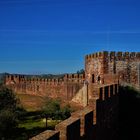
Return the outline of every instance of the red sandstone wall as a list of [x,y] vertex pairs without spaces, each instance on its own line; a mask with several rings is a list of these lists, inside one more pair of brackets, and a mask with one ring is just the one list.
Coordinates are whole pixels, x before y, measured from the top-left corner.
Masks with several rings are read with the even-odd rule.
[[20,75],[6,75],[5,82],[6,85],[13,89],[16,93],[31,94],[35,94],[41,96],[48,96],[54,98],[58,98],[56,97],[62,98],[66,100],[71,100],[79,90],[83,87],[84,75],[80,74],[68,74],[62,79],[50,79],[32,78],[34,77],[30,78],[28,76]]
[[[140,85],[139,82],[138,77],[139,79],[138,70],[138,64],[140,64],[140,52],[135,53],[135,52],[130,53],[128,52],[106,52],[98,52],[100,53],[91,54],[86,56],[85,59],[85,76],[88,81],[90,85],[89,86],[90,87],[89,89],[90,95],[92,92],[92,86],[91,84],[95,83],[98,84],[108,84],[113,83],[117,81],[128,83],[134,86],[136,86]],[[94,81],[93,83],[93,78],[92,76],[94,73]],[[101,76],[100,77],[100,78],[97,77]]]
[[138,63],[140,63],[140,53],[134,53],[136,52],[128,53],[130,52],[121,53],[123,52],[118,52],[116,55],[116,70],[120,77],[119,78],[123,81],[127,83],[129,83],[133,85],[137,85],[138,83]]
[[92,78],[92,74],[94,74],[94,79],[94,83],[96,83],[100,80],[98,80],[98,76],[102,77],[102,75],[108,72],[108,68],[107,57],[105,57],[109,54],[106,52],[98,52],[100,53],[90,54],[92,55],[87,55],[85,59],[85,67],[86,81],[87,79],[89,83],[92,82],[93,82]]
[[[109,85],[107,86],[103,86],[99,88],[97,93],[95,94],[98,95],[98,100],[96,100],[96,110],[97,114],[96,116],[95,111],[92,107],[86,107],[82,110],[73,113],[71,117],[57,125],[54,132],[53,136],[51,131],[51,138],[54,136],[54,139],[63,140],[106,140],[104,139],[111,140],[117,140],[117,131],[118,125],[117,127],[118,109],[118,85]],[[45,132],[38,135],[30,139],[31,140],[53,140],[49,139],[49,131],[45,131]],[[96,122],[94,125],[93,120],[95,114],[96,117]],[[56,133],[59,134],[56,138]],[[44,137],[45,135],[46,133],[46,137]]]
[[106,139],[111,140],[117,140],[118,138],[118,117],[119,119],[118,113],[119,109],[118,92],[118,86],[117,84],[115,85],[106,86],[102,88],[100,88],[99,97],[99,98],[96,102],[96,114],[97,134],[98,138],[96,139],[102,140]]

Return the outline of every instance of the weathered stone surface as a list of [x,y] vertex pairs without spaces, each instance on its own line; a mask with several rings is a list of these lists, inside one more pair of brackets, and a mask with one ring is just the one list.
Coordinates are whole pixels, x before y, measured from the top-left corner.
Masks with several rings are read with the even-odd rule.
[[[140,89],[140,53],[131,52],[133,53],[125,52],[97,52],[99,53],[90,54],[85,57],[85,74],[77,75],[79,74],[68,74],[62,79],[41,79],[32,77],[30,80],[28,77],[23,75],[7,75],[5,79],[5,84],[11,88],[18,93],[33,94],[37,94],[43,96],[48,96],[54,98],[60,97],[65,100],[70,101],[73,99],[77,103],[82,103],[91,107],[91,110],[86,108],[82,111],[78,112],[68,119],[62,122],[56,126],[56,133],[50,132],[45,132],[34,138],[39,138],[36,140],[53,140],[53,136],[56,136],[56,140],[58,139],[58,133],[60,133],[59,140],[94,140],[93,135],[96,134],[97,140],[102,140],[106,139],[111,140],[117,140],[116,134],[118,113],[118,84],[127,84],[131,85]],[[88,87],[84,88],[84,85],[85,81]],[[94,116],[92,115],[94,111]]]
[[57,131],[56,131],[49,130],[45,131],[34,137],[28,140],[59,140],[59,132]]
[[[66,120],[63,121],[55,127],[55,131],[46,131],[32,138],[31,140],[102,140],[107,139],[112,140],[117,140],[117,136],[116,138],[117,133],[118,125],[117,127],[118,121],[117,123],[118,115],[118,87],[117,83],[112,85],[103,85],[99,87],[98,88],[98,97],[103,96],[99,99],[95,98],[95,101],[91,100],[90,104],[93,104],[93,106],[88,106],[81,110],[72,113],[71,117]],[[94,117],[96,121],[93,123]]]
[[123,83],[127,83],[135,87],[139,86],[139,71],[138,65],[140,64],[140,60],[139,53],[131,52],[133,53],[125,52],[119,52],[117,53],[113,52],[107,53],[109,52],[102,52],[98,53],[92,54],[86,56],[85,59],[85,78],[89,83],[89,94],[91,97],[94,89],[92,88],[94,84],[108,84],[120,82]]
[[48,79],[34,78],[30,78],[29,80],[29,77],[24,75],[15,75],[7,74],[5,80],[5,84],[11,88],[17,93],[29,94],[33,94],[42,96],[46,96],[54,98],[60,97],[65,100],[71,100],[82,87],[83,87],[84,83],[84,75],[82,74],[68,74],[62,79]]
[[[79,110],[79,111],[73,113],[72,116],[75,117],[79,117],[80,119],[80,130],[81,136],[83,136],[87,135],[91,132],[93,128],[93,108],[89,107],[85,107],[83,110]],[[89,131],[90,129],[91,131]]]
[[80,140],[80,119],[77,117],[78,118],[74,117],[70,117],[70,118],[64,121],[57,125],[56,124],[56,128],[55,129],[60,132],[60,140]]
[[[61,79],[50,79],[36,78],[34,77],[28,78],[28,76],[22,75],[6,75],[5,82],[5,84],[14,90],[15,92],[20,93],[31,94],[35,94],[43,96],[48,96],[54,98],[60,97],[64,99],[65,100],[72,100],[84,85],[85,80],[88,84],[88,98],[92,100],[92,96],[95,89],[93,88],[95,84],[97,85],[106,84],[117,83],[118,81],[122,83],[128,83],[134,86],[138,87],[140,84],[139,75],[140,71],[138,66],[140,63],[140,53],[131,52],[133,53],[125,52],[117,52],[119,53],[113,52],[107,52],[103,51],[105,52],[100,52],[88,55],[85,58],[85,75],[83,74],[67,74]],[[82,95],[81,99],[86,100],[86,98],[82,97],[85,95]]]

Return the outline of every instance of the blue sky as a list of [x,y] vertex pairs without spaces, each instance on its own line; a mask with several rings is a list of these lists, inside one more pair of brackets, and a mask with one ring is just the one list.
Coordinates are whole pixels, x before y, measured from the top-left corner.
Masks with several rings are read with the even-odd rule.
[[106,50],[109,51],[140,51],[140,4],[139,0],[0,0],[0,72],[19,73],[33,74],[52,73],[56,73],[75,72],[80,69],[84,67],[84,56],[89,53]]

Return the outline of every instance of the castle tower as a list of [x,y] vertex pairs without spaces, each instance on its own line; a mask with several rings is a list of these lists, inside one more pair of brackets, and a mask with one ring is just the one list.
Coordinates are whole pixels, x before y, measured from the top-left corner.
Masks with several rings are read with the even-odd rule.
[[140,80],[139,79],[139,69],[138,65],[140,62],[140,52],[109,52],[103,51],[105,52],[100,52],[88,55],[85,58],[85,78],[89,83],[89,93],[91,96],[94,90],[93,87],[93,85],[95,85],[116,83],[118,82],[127,84],[126,83],[133,86],[138,86]]
[[97,83],[101,82],[102,77],[103,75],[108,73],[108,52],[104,51],[105,52],[100,52],[93,54],[87,55],[85,59],[85,67],[86,79],[87,79],[89,83]]

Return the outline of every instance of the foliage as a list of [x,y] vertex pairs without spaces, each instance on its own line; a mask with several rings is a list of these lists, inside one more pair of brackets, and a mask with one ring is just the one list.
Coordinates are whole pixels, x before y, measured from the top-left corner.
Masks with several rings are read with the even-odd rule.
[[84,74],[85,72],[85,70],[83,69],[79,70],[78,69],[77,74]]
[[20,122],[18,127],[20,128],[24,128],[28,130],[28,129],[32,129],[36,127],[45,128],[45,124],[46,125],[43,121],[43,119],[38,119],[34,120],[31,118],[29,118],[25,120]]
[[60,102],[61,101],[57,100],[48,99],[46,104],[44,108],[43,108],[45,116],[46,116],[53,119],[60,119],[58,117],[60,114]]
[[[12,136],[12,132],[13,133],[15,128],[16,128],[18,122],[17,119],[16,115],[12,110],[6,109],[8,110],[5,109],[3,110],[1,110],[0,113],[0,137],[6,138],[10,136],[11,134]],[[8,132],[8,136],[7,134]]]
[[60,100],[56,99],[50,99],[48,100],[47,101],[47,102],[44,108],[43,108],[45,116],[49,118],[51,118],[57,120],[63,120],[69,117],[70,117],[71,111],[70,107],[71,106],[67,105],[63,107],[60,106],[61,102]]
[[5,75],[9,73],[0,73],[0,84],[3,84],[4,83]]
[[63,107],[61,113],[62,111],[62,119],[64,120],[71,116],[71,110],[72,112],[70,105],[69,104]]
[[0,88],[0,110],[6,109],[10,109],[14,111],[16,109],[18,101],[16,98],[16,97],[12,90],[9,89],[4,86],[1,85]]
[[[16,127],[18,122],[17,107],[18,100],[17,100],[15,95],[12,90],[9,89],[4,86],[0,85],[0,137],[3,137],[1,138],[6,139],[11,136]],[[8,132],[8,136],[7,134]]]
[[9,89],[4,86],[0,85],[0,138],[1,138],[5,140],[15,140],[24,139],[22,140],[28,139],[33,136],[37,134],[46,129],[46,122],[42,119],[47,116],[52,119],[48,120],[47,121],[47,128],[52,129],[54,129],[55,125],[61,120],[68,118],[70,116],[71,110],[69,105],[67,105],[63,107],[61,107],[61,101],[57,99],[56,100],[50,99],[48,99],[43,111],[29,112],[25,111],[20,105],[19,107],[19,101],[16,97],[12,90]]
[[[33,119],[35,118],[31,118],[34,117],[34,116],[30,117],[27,117],[26,120],[20,122],[18,126],[20,128],[25,128],[26,130],[30,130],[38,127],[39,128],[46,128],[46,119],[45,118]],[[55,125],[59,123],[61,121],[57,120],[47,120],[47,128],[50,129],[54,129]]]
[[[19,122],[18,124],[17,133],[14,133],[14,135],[13,140],[27,140],[32,137],[46,130],[46,118],[43,117],[42,114],[44,112],[40,111],[36,111],[34,112],[26,112],[23,117]],[[47,122],[47,129],[52,130],[54,130],[56,123],[57,125],[60,121],[61,120],[56,120],[48,119]]]

